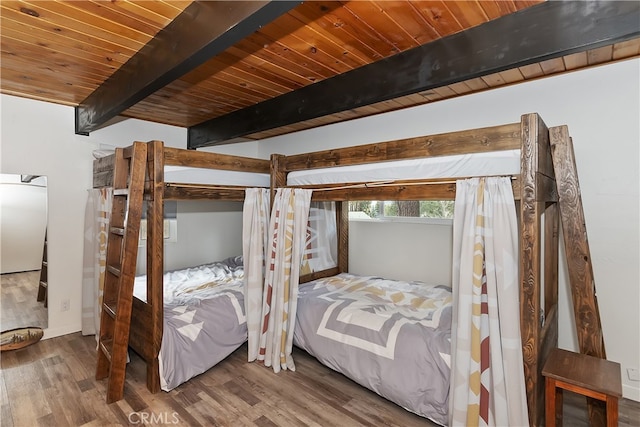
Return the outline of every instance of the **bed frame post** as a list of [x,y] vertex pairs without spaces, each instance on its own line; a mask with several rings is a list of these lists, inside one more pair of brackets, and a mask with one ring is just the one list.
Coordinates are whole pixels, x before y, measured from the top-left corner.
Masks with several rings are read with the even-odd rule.
[[285,170],[285,160],[286,156],[278,154],[272,154],[270,158],[271,163],[270,170],[270,187],[271,191],[270,204],[272,207],[275,196],[276,188],[281,188],[286,186],[287,180],[287,175],[288,171]]
[[162,141],[151,141],[148,153],[148,190],[146,194],[147,206],[147,302],[151,307],[151,327],[152,335],[150,339],[151,343],[150,356],[147,362],[147,387],[152,393],[159,392],[160,386],[158,357],[162,340],[163,330],[163,277],[164,267],[163,263],[164,239],[164,205],[163,201],[164,187],[164,146]]
[[[548,128],[537,114],[522,115],[521,122],[522,147],[521,152],[521,175],[522,181],[520,199],[521,240],[520,245],[520,279],[521,283],[520,304],[524,371],[529,413],[530,425],[536,426],[544,424],[544,383],[541,373],[542,367],[549,351],[557,345],[558,332],[557,317],[557,300],[558,214],[555,204],[556,197],[555,182],[551,160]],[[545,228],[542,227],[542,216],[546,209],[549,217],[545,217]],[[545,301],[540,301],[544,282]],[[545,239],[543,256],[542,249],[543,230]],[[544,256],[545,272],[541,271]],[[552,204],[547,208],[548,201]]]
[[349,264],[349,201],[336,201],[336,213],[337,239],[338,269],[339,273],[348,272]]

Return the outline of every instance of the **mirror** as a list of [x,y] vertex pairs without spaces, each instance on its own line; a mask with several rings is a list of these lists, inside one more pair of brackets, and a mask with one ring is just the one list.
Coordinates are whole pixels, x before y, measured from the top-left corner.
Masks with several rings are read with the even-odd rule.
[[0,324],[3,331],[17,328],[30,327],[46,328],[48,324],[48,289],[46,232],[47,226],[47,180],[45,176],[32,175],[0,174]]

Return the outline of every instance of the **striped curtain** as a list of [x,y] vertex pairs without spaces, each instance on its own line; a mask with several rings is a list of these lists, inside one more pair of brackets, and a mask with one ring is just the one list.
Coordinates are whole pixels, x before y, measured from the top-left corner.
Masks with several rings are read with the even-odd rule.
[[250,188],[245,190],[245,199],[243,209],[243,259],[245,278],[245,309],[248,333],[248,361],[254,361],[258,356],[262,303],[266,256],[269,219],[270,190],[260,188]]
[[272,366],[275,373],[282,369],[296,370],[292,356],[293,338],[293,330],[295,326],[300,265],[305,246],[308,216],[312,190],[282,188],[277,190],[272,209],[268,235],[270,244],[263,291],[259,345],[257,360],[263,361],[266,366]]
[[452,364],[450,406],[450,426],[528,426],[528,418],[521,345],[519,307],[517,218],[510,178],[475,178],[457,181],[454,224],[453,285],[454,303],[452,334]]
[[102,302],[104,279],[106,268],[106,254],[109,220],[110,220],[113,188],[89,189],[85,212],[82,296],[82,335],[98,335],[100,323],[100,310]]

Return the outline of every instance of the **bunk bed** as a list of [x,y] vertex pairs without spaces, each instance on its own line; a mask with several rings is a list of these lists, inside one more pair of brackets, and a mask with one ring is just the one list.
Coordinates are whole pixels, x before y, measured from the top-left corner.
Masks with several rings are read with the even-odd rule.
[[[519,205],[519,242],[520,326],[526,395],[530,425],[540,425],[544,419],[544,383],[541,373],[543,364],[552,348],[557,347],[558,331],[557,303],[558,299],[558,201],[548,128],[537,114],[522,115],[520,122],[485,128],[288,156],[273,154],[271,160],[272,166],[271,189],[288,186],[313,189],[312,201],[335,201],[338,239],[337,266],[300,277],[301,297],[319,287],[317,280],[334,283],[337,276],[348,273],[348,202],[364,200],[452,200],[456,193],[456,179],[477,176],[510,175],[515,200]],[[304,344],[311,353],[322,351]],[[295,335],[314,333],[313,331],[297,331]],[[306,288],[304,283],[313,282],[313,287]],[[296,329],[303,323],[299,315]],[[416,172],[404,174],[415,166]],[[306,310],[300,304],[298,314]]]
[[[147,155],[144,197],[147,203],[147,224],[146,275],[136,278],[130,326],[129,346],[144,359],[147,366],[147,387],[152,392],[171,389],[214,365],[246,341],[246,326],[244,322],[243,281],[242,260],[237,257],[178,271],[164,272],[163,210],[165,200],[207,200],[244,201],[246,187],[269,187],[270,162],[266,160],[165,147],[161,141],[150,141],[147,145]],[[113,184],[114,155],[101,155],[94,162],[93,188],[108,187]],[[184,319],[198,317],[206,329],[210,325],[214,330],[194,330],[192,335],[206,338],[206,342],[197,344],[184,337],[188,332],[177,333],[177,329],[186,326]],[[177,343],[162,359],[162,367],[158,360],[166,332],[165,342],[171,341]],[[204,288],[205,294],[199,296],[193,292],[197,288]],[[188,303],[193,303],[194,310],[184,310]],[[188,348],[180,348],[180,341],[187,342]]]

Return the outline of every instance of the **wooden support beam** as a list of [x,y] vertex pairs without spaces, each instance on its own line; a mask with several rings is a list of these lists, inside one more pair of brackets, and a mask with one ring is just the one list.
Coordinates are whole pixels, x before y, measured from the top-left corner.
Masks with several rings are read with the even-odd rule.
[[349,271],[349,211],[348,207],[349,203],[348,201],[337,201],[336,204],[338,247],[338,270],[340,273]]
[[448,36],[373,63],[205,122],[189,128],[188,147],[192,149],[213,145],[238,137],[388,100],[535,63],[631,39],[639,36],[640,2],[626,1],[548,1],[488,22],[465,31]]
[[156,91],[189,72],[294,7],[301,3],[294,1],[195,1],[179,15],[83,101],[75,109],[75,133],[86,135]]

